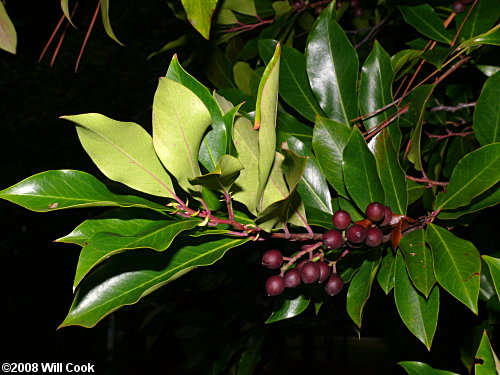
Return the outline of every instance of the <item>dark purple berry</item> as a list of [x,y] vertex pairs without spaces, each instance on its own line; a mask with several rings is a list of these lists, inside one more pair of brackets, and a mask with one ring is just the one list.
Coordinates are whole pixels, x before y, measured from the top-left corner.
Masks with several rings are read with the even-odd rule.
[[380,224],[380,226],[385,226],[389,225],[392,218],[392,212],[389,206],[384,206],[384,219]]
[[271,269],[275,269],[280,267],[283,261],[283,256],[282,254],[279,250],[273,249],[265,252],[262,257],[262,265],[266,267]]
[[455,13],[461,13],[465,11],[467,7],[465,4],[458,0],[454,2],[453,1],[452,8]]
[[304,259],[306,260],[303,260],[297,264],[298,265],[294,268],[300,271],[304,264],[310,261],[308,259]]
[[325,292],[331,296],[334,296],[341,292],[343,288],[343,281],[341,277],[337,274],[333,273],[330,277],[325,285]]
[[380,229],[376,227],[372,227],[367,230],[365,242],[366,244],[367,245],[371,247],[375,247],[381,244],[383,238],[383,234],[381,230]]
[[301,283],[301,276],[300,271],[296,268],[290,270],[285,273],[284,278],[285,287],[288,288],[293,288],[298,287]]
[[348,241],[354,244],[358,244],[363,242],[365,240],[366,236],[366,229],[362,226],[359,224],[353,224],[352,226],[348,228],[346,234]]
[[357,17],[361,17],[363,14],[363,9],[360,7],[356,7],[354,10],[354,16]]
[[371,221],[375,223],[380,221],[383,220],[385,211],[384,207],[381,203],[375,202],[371,202],[367,207],[365,211],[366,217]]
[[270,277],[269,277],[266,282],[266,289],[268,296],[275,296],[280,294],[284,291],[285,287],[285,283],[284,278],[278,275],[274,275]]
[[354,8],[359,7],[359,0],[349,0],[349,6]]
[[343,1],[339,0],[336,2],[336,8],[338,9],[342,7],[343,3]]
[[347,229],[351,222],[351,218],[349,213],[343,210],[340,210],[334,213],[332,220],[334,227],[338,229],[339,230],[343,230]]
[[328,264],[323,261],[320,261],[316,263],[318,265],[320,272],[320,273],[318,281],[320,283],[324,283],[322,282],[326,281],[330,274],[330,268]]
[[344,240],[342,234],[339,232],[335,230],[330,230],[326,232],[322,235],[323,245],[326,249],[336,249],[343,245]]
[[316,282],[319,278],[320,274],[320,270],[319,266],[315,263],[311,261],[307,261],[302,267],[300,271],[302,280],[304,283],[308,284]]

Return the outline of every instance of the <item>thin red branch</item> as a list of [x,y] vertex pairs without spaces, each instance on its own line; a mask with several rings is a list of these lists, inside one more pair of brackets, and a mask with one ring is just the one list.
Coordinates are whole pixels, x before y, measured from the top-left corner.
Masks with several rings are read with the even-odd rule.
[[44,55],[48,49],[52,42],[57,32],[61,26],[65,18],[64,14],[63,14],[58,22],[49,39],[41,53],[41,54],[38,61],[39,62],[43,59]]
[[98,15],[99,10],[101,6],[101,2],[102,1],[98,0],[97,6],[95,11],[88,29],[83,43],[76,62],[75,69],[75,73],[77,72],[79,65],[79,63],[83,54],[86,45]]
[[407,175],[406,178],[413,181],[418,182],[426,183],[429,185],[426,187],[439,186],[445,186],[449,184],[448,182],[442,182],[433,180],[426,178],[419,178]]
[[426,133],[429,138],[432,138],[438,140],[438,141],[441,140],[451,137],[457,136],[464,137],[466,136],[474,133],[474,131],[462,132],[454,132],[448,129],[446,129],[447,134],[443,135],[437,135],[431,134],[427,132]]
[[469,8],[468,12],[466,16],[459,27],[455,36],[451,44],[451,46],[454,46],[461,32],[463,27],[467,21],[469,17],[475,6],[479,0],[475,0],[474,2]]

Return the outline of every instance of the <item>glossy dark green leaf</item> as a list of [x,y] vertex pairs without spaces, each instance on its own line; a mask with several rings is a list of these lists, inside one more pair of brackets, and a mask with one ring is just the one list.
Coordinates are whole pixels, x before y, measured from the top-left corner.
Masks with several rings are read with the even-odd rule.
[[[469,47],[467,46],[472,45],[491,45],[500,46],[500,25],[497,25],[492,29],[476,37],[469,41],[463,42],[463,48]],[[493,66],[486,70],[490,72],[494,72],[498,71],[497,67]],[[481,69],[479,65],[477,66],[484,72],[485,69]],[[484,73],[489,76],[493,74]]]
[[416,182],[411,180],[406,181],[407,185],[408,201],[408,205],[409,205],[415,202],[422,197],[423,194],[426,189],[425,186]]
[[423,52],[419,50],[411,49],[405,49],[398,52],[393,56],[391,58],[391,65],[395,75],[396,80],[400,78],[414,66],[419,60]]
[[344,182],[344,178],[342,166],[343,162],[343,154],[344,148],[351,134],[351,129],[347,126],[337,122],[332,121],[326,118],[318,117],[314,127],[312,145],[319,163],[326,178],[339,194],[347,198],[348,194]]
[[[365,61],[362,67],[358,101],[361,114],[369,114],[389,104],[393,101],[392,88],[394,77],[394,73],[391,64],[391,60],[389,55],[380,45],[376,40],[375,42],[372,51]],[[394,106],[377,115],[369,118],[363,121],[364,126],[368,130],[373,128],[389,118],[395,111]]]
[[413,126],[410,142],[410,147],[407,156],[417,170],[421,170],[421,138],[425,112],[427,103],[434,89],[435,85],[423,85],[414,90],[410,97],[410,105],[407,114],[401,119],[403,119]]
[[419,362],[406,361],[402,361],[397,363],[404,368],[409,375],[459,375],[459,374],[447,371],[435,369],[425,363]]
[[421,4],[423,5],[411,6],[398,6],[406,22],[412,26],[422,34],[434,40],[445,43],[451,44],[453,37],[452,33],[444,27],[443,22],[437,15],[432,7],[428,4]]
[[[314,121],[317,115],[323,116],[323,112],[320,107],[310,87],[306,69],[306,60],[305,56],[295,49],[287,46],[283,46],[280,65],[279,92],[284,101],[296,110],[303,116],[310,121]],[[273,40],[259,40],[259,47],[260,54],[265,63],[270,60],[276,47],[277,42]]]
[[405,215],[408,203],[408,196],[406,180],[406,176],[399,162],[398,153],[394,145],[389,129],[386,128],[372,139],[368,145],[375,157],[377,168],[381,183],[384,189],[385,195],[385,204],[389,206],[394,213]]
[[352,221],[359,221],[365,219],[365,215],[363,211],[358,208],[354,202],[348,199],[341,196],[340,195],[337,199],[339,207],[339,209],[346,211],[350,214]]
[[335,4],[331,3],[318,17],[309,35],[306,47],[307,72],[312,90],[325,114],[332,120],[349,125],[351,120],[358,116],[357,107],[356,89],[359,63],[356,51],[340,26],[335,19]]
[[377,274],[377,280],[379,284],[387,296],[394,286],[395,266],[395,258],[396,256],[393,251],[389,249],[382,259],[380,267]]
[[367,256],[361,267],[354,276],[350,283],[347,295],[347,312],[355,324],[360,328],[361,328],[364,307],[370,296],[371,288],[380,264],[382,255],[380,247],[371,251]]
[[82,207],[101,206],[142,207],[158,210],[167,210],[164,206],[139,197],[128,195],[118,195],[110,192],[105,185],[91,175],[84,172],[72,170],[55,170],[40,173],[30,177],[0,192],[0,197],[31,210],[39,212],[43,212],[61,209]]
[[399,253],[396,257],[394,294],[396,306],[403,322],[412,333],[416,337],[430,350],[437,325],[439,309],[439,289],[436,285],[427,299],[416,290],[411,282],[406,269],[404,259]]
[[182,3],[186,12],[188,19],[193,26],[205,39],[209,39],[210,28],[212,15],[215,9],[218,0],[182,0]]
[[302,123],[295,117],[283,111],[278,109],[277,118],[277,147],[279,148],[281,144],[287,140],[291,136],[297,138],[307,146],[312,147],[313,128]]
[[76,288],[84,277],[98,264],[110,257],[130,249],[149,248],[158,251],[162,251],[168,248],[171,244],[175,237],[184,231],[192,229],[200,223],[200,219],[188,219],[171,221],[161,220],[153,222],[142,228],[140,232],[136,234],[127,236],[115,233],[105,232],[100,232],[91,237],[81,251],[75,275],[73,287]]
[[486,262],[489,268],[493,282],[495,287],[496,292],[500,297],[500,259],[496,258],[486,255],[482,255],[482,259]]
[[400,242],[399,246],[404,256],[408,274],[415,287],[417,288],[427,299],[436,281],[434,274],[434,268],[432,256],[430,249],[426,247],[425,240],[425,234],[423,229],[418,229],[404,235]]
[[298,297],[291,299],[286,298],[280,299],[277,303],[277,308],[273,312],[266,322],[267,323],[271,323],[290,318],[294,317],[302,313],[308,306],[311,300],[300,294]]
[[438,218],[445,220],[451,220],[456,219],[464,215],[476,212],[486,208],[494,206],[500,203],[500,184],[497,184],[492,187],[480,195],[474,198],[470,203],[465,206],[450,210],[442,211],[438,214]]
[[205,73],[207,77],[210,81],[216,88],[221,89],[235,88],[233,73],[233,68],[231,63],[227,56],[218,48],[213,48],[211,54],[209,55],[205,65]]
[[119,44],[123,46],[123,43],[120,42],[116,36],[111,26],[111,24],[109,14],[109,6],[110,0],[101,0],[100,2],[101,6],[101,10],[102,20],[104,27],[105,31],[110,38],[111,38]]
[[350,195],[360,210],[364,211],[370,202],[379,202],[384,204],[385,200],[384,190],[377,171],[377,166],[375,158],[369,149],[359,129],[354,127],[350,137],[344,148],[343,155],[343,168],[345,185]]
[[500,16],[500,1],[496,0],[482,0],[477,2],[469,15],[468,10],[457,15],[455,19],[455,23],[458,29],[467,16],[467,21],[463,26],[460,33],[460,40],[467,40],[479,35],[488,31],[491,26],[493,26]]
[[468,154],[458,163],[453,172],[445,193],[440,193],[436,200],[436,209],[452,209],[470,204],[471,200],[496,184],[500,179],[500,143],[495,143],[484,146]]
[[453,137],[447,146],[446,155],[444,159],[444,164],[442,172],[444,176],[448,179],[451,177],[453,170],[457,164],[464,156],[473,151],[479,147],[475,138],[472,134],[464,137]]
[[498,99],[500,96],[500,72],[498,72],[487,79],[485,83],[478,99],[474,114],[473,126],[475,135],[480,144],[483,146],[491,143],[500,142],[500,104]]
[[480,280],[481,262],[478,251],[471,242],[458,238],[446,229],[433,224],[428,224],[426,231],[426,241],[431,247],[434,264],[434,270],[435,276],[439,284],[444,287],[447,291],[477,314],[477,308]]
[[245,243],[249,239],[218,238],[207,241],[206,238],[190,238],[176,244],[172,251],[158,253],[154,251],[145,250],[138,252],[126,252],[112,257],[83,280],[76,294],[69,312],[61,326],[78,325],[86,327],[93,327],[103,318],[124,305],[134,304],[141,298],[199,266],[211,265],[221,258],[228,250]]
[[15,28],[6,11],[4,3],[0,1],[0,48],[4,50],[13,54],[16,54],[17,42],[17,34]]
[[485,330],[475,357],[474,369],[476,375],[492,375],[500,373],[500,363],[492,347],[488,336]]

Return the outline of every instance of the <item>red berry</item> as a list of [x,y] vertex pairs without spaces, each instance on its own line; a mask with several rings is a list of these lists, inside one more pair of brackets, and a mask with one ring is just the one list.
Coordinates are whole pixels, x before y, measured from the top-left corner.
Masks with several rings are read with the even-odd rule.
[[338,229],[339,230],[345,230],[349,226],[351,222],[351,218],[349,213],[343,210],[339,210],[333,215],[332,220],[334,227]]
[[296,268],[290,270],[285,273],[284,278],[285,287],[288,288],[294,288],[300,285],[301,281],[301,276],[300,271]]
[[307,261],[302,267],[300,271],[302,280],[304,283],[309,284],[315,282],[319,279],[320,274],[320,270],[319,266],[315,263],[311,261]]
[[359,7],[359,0],[349,0],[349,6],[354,8]]
[[330,230],[326,232],[322,235],[323,245],[326,249],[336,249],[343,245],[344,240],[342,234],[339,232],[335,230]]
[[320,283],[324,283],[322,282],[326,281],[330,274],[330,268],[327,263],[326,263],[323,261],[319,261],[318,263],[317,261],[318,268],[319,266],[320,273],[318,281]]
[[365,240],[366,236],[366,229],[362,226],[359,224],[355,224],[348,228],[348,229],[346,233],[346,236],[349,242],[356,244],[362,243]]
[[375,223],[380,221],[384,219],[384,214],[385,212],[384,207],[381,203],[375,202],[371,202],[367,207],[365,211],[366,217],[371,221]]
[[343,288],[343,281],[341,277],[337,274],[333,273],[325,285],[325,290],[328,295],[333,296],[341,292]]
[[285,287],[285,282],[283,278],[281,276],[277,275],[272,275],[274,276],[269,277],[266,282],[266,289],[268,296],[275,296],[280,294],[284,291]]
[[275,269],[280,267],[283,261],[283,256],[282,254],[279,250],[273,249],[265,252],[262,257],[262,265],[266,267],[271,269]]
[[455,13],[461,13],[465,11],[467,7],[464,3],[458,0],[454,2],[453,1],[452,8]]
[[381,244],[383,238],[383,234],[381,230],[380,229],[376,227],[372,227],[367,230],[366,238],[365,241],[366,245],[367,245],[371,247],[375,247]]
[[300,263],[299,262],[295,268],[296,269],[300,271],[304,264],[310,261],[308,259],[304,259],[306,260],[302,260]]
[[392,212],[389,206],[384,206],[384,219],[380,224],[380,226],[385,226],[389,225],[392,218]]

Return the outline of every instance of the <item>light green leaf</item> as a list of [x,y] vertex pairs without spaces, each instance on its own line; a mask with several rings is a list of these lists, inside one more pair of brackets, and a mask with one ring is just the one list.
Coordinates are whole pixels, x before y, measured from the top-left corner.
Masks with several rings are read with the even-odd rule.
[[61,0],[60,2],[61,8],[66,18],[71,24],[72,26],[76,28],[71,19],[71,15],[69,9],[69,0]]
[[16,54],[17,42],[17,34],[14,26],[7,13],[3,2],[0,1],[0,48],[12,54]]
[[239,61],[233,66],[233,73],[235,82],[237,87],[244,92],[249,95],[255,95],[258,90],[254,90],[254,81],[260,81],[260,77],[250,66],[247,62]]
[[423,5],[411,6],[398,6],[406,22],[412,26],[422,34],[434,40],[445,43],[451,44],[453,37],[450,31],[445,28],[441,19],[437,15],[432,7],[428,4],[421,4]]
[[491,143],[500,142],[500,103],[498,99],[500,96],[500,72],[498,72],[487,79],[485,83],[478,99],[474,114],[473,126],[475,135],[480,144],[483,146]]
[[426,231],[426,241],[431,246],[434,263],[434,268],[435,276],[439,284],[444,287],[447,291],[477,314],[477,306],[480,283],[480,279],[481,263],[478,251],[472,243],[468,241],[460,239],[444,228],[433,224],[428,224]]
[[[147,60],[148,60],[162,53],[182,46],[188,43],[189,39],[187,35],[183,35],[178,38],[172,41],[167,42],[162,48],[157,51],[151,53],[147,56]],[[170,78],[174,80],[176,79]],[[168,77],[168,72],[167,75]]]
[[139,197],[128,195],[117,195],[110,192],[105,185],[91,175],[84,172],[71,170],[56,170],[43,172],[30,177],[0,192],[0,198],[7,200],[33,211],[42,212],[70,208],[100,206],[142,207],[157,210],[167,210],[164,206]]
[[77,132],[82,146],[105,176],[112,180],[120,182],[132,188],[149,194],[166,197],[173,197],[174,191],[170,177],[156,155],[151,136],[140,125],[130,122],[120,122],[96,113],[90,113],[71,116],[60,117],[73,122],[77,125]]
[[108,36],[114,40],[119,44],[123,46],[123,45],[118,39],[114,33],[111,26],[109,15],[109,0],[102,0],[100,1],[101,5],[101,12],[104,28]]
[[460,375],[458,374],[447,371],[435,369],[430,366],[426,364],[421,362],[402,361],[397,363],[404,368],[409,375]]
[[211,21],[212,15],[215,9],[218,0],[182,0],[182,3],[187,14],[188,19],[193,26],[204,38],[208,40],[210,31]]
[[310,299],[303,296],[304,295],[300,295],[293,299],[289,298],[279,299],[276,304],[277,306],[274,310],[271,315],[265,323],[272,323],[286,319],[294,317],[302,313],[308,306],[310,302]]
[[257,16],[258,14],[256,9],[255,0],[222,0],[221,9],[229,9],[235,12],[246,15],[251,16]]
[[223,155],[219,160],[214,171],[190,180],[191,184],[196,185],[201,185],[209,188],[213,190],[217,190],[226,193],[228,192],[232,185],[239,175],[240,171],[244,168],[241,162],[235,157],[228,155]]
[[436,209],[452,209],[469,204],[473,198],[479,195],[500,181],[500,143],[495,143],[484,146],[468,154],[462,158],[454,169],[445,193],[440,193],[436,200]]
[[161,78],[153,101],[153,144],[160,159],[169,172],[176,178],[179,184],[187,193],[193,188],[188,179],[201,175],[198,163],[198,152],[203,135],[211,121],[210,115],[202,101],[191,91],[178,83],[166,78]]
[[500,363],[492,347],[488,335],[485,329],[477,352],[475,357],[475,361],[474,365],[475,375],[489,375],[500,374]]
[[500,259],[496,258],[486,255],[481,255],[482,259],[486,262],[489,268],[495,288],[497,295],[500,296]]
[[412,333],[416,337],[430,350],[437,325],[439,309],[439,289],[436,285],[427,299],[418,293],[411,282],[406,269],[403,257],[397,254],[396,258],[394,296],[397,308],[400,316],[403,322]]

